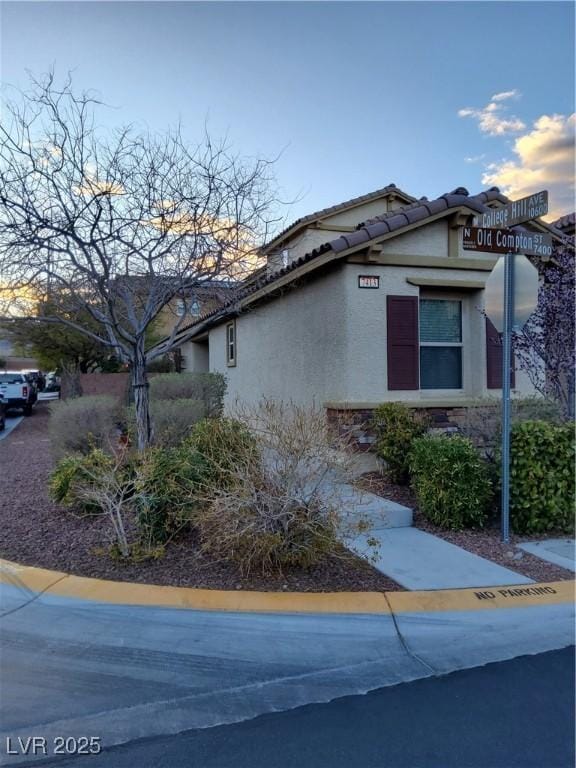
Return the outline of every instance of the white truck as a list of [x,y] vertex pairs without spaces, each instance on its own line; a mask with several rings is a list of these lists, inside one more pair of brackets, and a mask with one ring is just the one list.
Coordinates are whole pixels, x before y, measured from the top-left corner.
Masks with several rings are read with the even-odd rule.
[[5,371],[0,373],[0,394],[5,405],[6,410],[15,409],[21,409],[26,417],[32,414],[32,409],[37,400],[37,390],[32,380],[21,372]]

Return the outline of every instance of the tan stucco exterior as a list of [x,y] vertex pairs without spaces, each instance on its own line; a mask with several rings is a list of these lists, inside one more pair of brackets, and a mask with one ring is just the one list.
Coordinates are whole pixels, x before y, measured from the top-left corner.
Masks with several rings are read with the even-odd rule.
[[[450,236],[451,220],[445,218],[429,222],[398,236],[382,238],[380,250],[363,257],[361,251],[335,259],[329,253],[317,260],[322,266],[301,274],[296,282],[287,282],[288,276],[275,283],[276,293],[267,297],[265,289],[236,316],[236,359],[234,367],[228,366],[226,356],[226,321],[207,329],[208,351],[204,343],[190,343],[183,346],[187,370],[210,370],[224,373],[228,379],[227,406],[238,400],[254,402],[264,397],[315,405],[358,403],[375,405],[384,401],[400,401],[432,407],[466,405],[471,399],[498,395],[499,391],[486,387],[486,348],[483,288],[495,260],[494,254],[454,251]],[[463,385],[461,390],[388,390],[386,308],[388,295],[460,299],[462,303],[462,363]],[[517,370],[515,396],[535,393],[525,374]],[[359,275],[380,276],[379,289],[359,289]]]
[[[461,283],[484,284],[489,271],[483,270],[343,263],[274,299],[236,317],[237,357],[235,368],[226,365],[225,324],[212,329],[209,334],[209,370],[224,372],[228,379],[228,403],[236,400],[255,401],[264,396],[303,403],[350,402],[376,403],[388,400],[425,403],[456,402],[497,394],[486,388],[486,346],[482,288],[461,288]],[[387,391],[386,298],[388,294],[461,299],[463,312],[463,390],[421,390]],[[447,222],[437,222],[404,236],[401,248],[404,254],[425,255],[428,229],[431,255],[448,259]],[[379,275],[381,288],[371,290],[358,288],[358,275]],[[527,394],[532,392],[524,374],[517,372],[516,392]],[[409,280],[427,279],[444,285],[417,285]],[[493,261],[487,253],[484,258]]]

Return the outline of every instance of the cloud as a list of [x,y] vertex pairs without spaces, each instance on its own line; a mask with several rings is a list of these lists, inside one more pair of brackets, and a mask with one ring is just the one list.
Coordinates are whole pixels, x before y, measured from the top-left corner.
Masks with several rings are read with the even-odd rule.
[[469,156],[464,158],[465,162],[470,164],[479,162],[485,158],[485,154],[479,154],[481,155]]
[[517,89],[513,89],[513,90],[501,92],[496,94],[491,97],[491,102],[498,102],[506,100],[512,98],[520,98],[520,93]]
[[482,183],[488,186],[496,185],[509,197],[517,199],[544,189],[549,190],[550,210],[547,219],[552,220],[574,210],[574,177],[576,113],[569,116],[557,114],[540,116],[534,123],[532,129],[515,139],[513,151],[517,157],[488,165],[482,179]]
[[477,119],[480,131],[488,134],[492,136],[499,136],[511,133],[519,132],[526,129],[525,124],[518,118],[512,115],[508,116],[504,114],[508,108],[502,103],[511,98],[517,98],[521,94],[515,89],[495,94],[487,105],[482,108],[468,107],[458,110],[458,117],[469,117]]

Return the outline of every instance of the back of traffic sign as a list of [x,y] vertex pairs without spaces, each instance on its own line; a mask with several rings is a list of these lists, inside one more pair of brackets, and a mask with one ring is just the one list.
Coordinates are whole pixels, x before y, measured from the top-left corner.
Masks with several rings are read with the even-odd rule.
[[[538,299],[538,271],[524,255],[516,255],[509,257],[514,259],[514,309],[513,326],[514,330],[520,330],[536,308]],[[504,331],[504,258],[501,257],[492,271],[487,280],[485,288],[485,312],[499,332]]]

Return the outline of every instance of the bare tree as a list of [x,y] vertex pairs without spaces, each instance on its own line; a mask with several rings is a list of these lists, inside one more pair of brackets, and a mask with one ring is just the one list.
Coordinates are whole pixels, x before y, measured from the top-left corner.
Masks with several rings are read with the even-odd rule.
[[94,320],[98,328],[47,314],[40,321],[64,323],[105,346],[131,369],[137,416],[138,446],[142,450],[151,440],[151,430],[146,365],[188,339],[184,315],[178,319],[170,335],[146,349],[146,329],[170,301],[215,278],[236,280],[254,267],[257,245],[267,234],[272,203],[270,162],[262,159],[244,160],[231,153],[226,143],[214,144],[207,132],[199,144],[188,146],[179,128],[160,135],[138,133],[132,126],[105,132],[95,120],[103,104],[88,93],[75,94],[70,78],[59,88],[51,74],[32,82],[31,90],[6,105],[0,132],[0,293],[11,298],[11,314],[31,314],[25,303],[57,291]]

